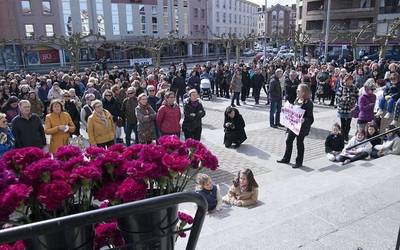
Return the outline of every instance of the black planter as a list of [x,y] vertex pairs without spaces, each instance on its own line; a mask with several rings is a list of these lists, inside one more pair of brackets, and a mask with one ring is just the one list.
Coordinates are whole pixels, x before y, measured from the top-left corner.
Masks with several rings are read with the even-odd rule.
[[125,249],[146,250],[174,250],[176,226],[178,221],[177,211],[178,213],[178,205],[174,205],[170,207],[144,213],[136,214],[121,218],[118,219],[118,226],[124,238],[126,245]]
[[37,238],[30,239],[25,241],[26,250],[85,250],[93,250],[94,230],[92,225],[87,225],[89,226],[85,226],[74,228],[67,228],[61,231],[56,231],[56,232],[38,236]]

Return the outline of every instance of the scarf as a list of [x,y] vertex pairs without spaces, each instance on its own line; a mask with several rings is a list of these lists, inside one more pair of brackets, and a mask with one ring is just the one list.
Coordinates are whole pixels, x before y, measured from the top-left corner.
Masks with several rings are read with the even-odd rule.
[[99,117],[100,119],[106,127],[110,127],[108,126],[110,125],[104,111],[101,113],[101,114],[97,112],[96,113]]

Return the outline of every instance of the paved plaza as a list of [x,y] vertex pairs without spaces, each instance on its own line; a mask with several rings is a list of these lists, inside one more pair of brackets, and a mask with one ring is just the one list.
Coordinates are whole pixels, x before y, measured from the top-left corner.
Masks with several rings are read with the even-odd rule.
[[[203,141],[220,159],[220,168],[214,172],[209,172],[215,183],[220,184],[223,196],[240,168],[252,168],[260,187],[258,205],[248,208],[231,207],[224,205],[221,210],[207,215],[198,244],[196,249],[372,249],[394,249],[400,224],[400,171],[399,156],[388,156],[374,161],[361,161],[344,166],[330,162],[326,159],[324,151],[324,141],[333,123],[337,121],[336,110],[327,106],[314,106],[315,121],[310,135],[305,140],[305,154],[304,167],[300,169],[293,169],[288,165],[277,164],[276,160],[282,157],[285,146],[285,130],[268,128],[268,116],[269,106],[264,105],[265,99],[257,106],[252,101],[238,108],[246,123],[247,141],[238,149],[226,149],[223,145],[223,112],[230,102],[222,98],[217,98],[214,102],[203,101],[207,114],[203,121]],[[185,204],[180,208],[194,214],[195,207],[191,204]],[[177,249],[184,249],[186,240],[179,239],[177,245]],[[356,123],[352,122],[352,135]],[[295,145],[292,163],[296,154]]]

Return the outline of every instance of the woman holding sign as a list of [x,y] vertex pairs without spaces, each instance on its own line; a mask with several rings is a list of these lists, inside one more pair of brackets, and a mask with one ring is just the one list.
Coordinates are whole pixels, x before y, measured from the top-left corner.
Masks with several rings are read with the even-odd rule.
[[294,103],[294,105],[300,108],[305,110],[305,112],[302,119],[302,123],[299,134],[297,135],[292,131],[288,129],[287,131],[286,148],[285,153],[282,159],[277,161],[278,163],[282,163],[289,164],[292,153],[294,139],[296,139],[298,154],[297,153],[296,163],[292,168],[298,168],[302,167],[304,155],[304,139],[309,133],[312,125],[314,121],[313,112],[313,104],[311,100],[311,92],[309,88],[306,84],[300,84],[297,89],[297,97]]

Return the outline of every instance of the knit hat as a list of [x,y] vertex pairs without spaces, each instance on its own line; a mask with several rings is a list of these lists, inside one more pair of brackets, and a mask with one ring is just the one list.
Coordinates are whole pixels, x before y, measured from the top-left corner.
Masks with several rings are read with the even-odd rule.
[[374,90],[376,89],[376,85],[374,80],[373,78],[369,78],[369,80],[368,78],[364,84],[364,89],[369,90]]

